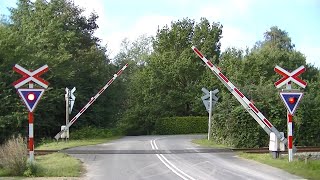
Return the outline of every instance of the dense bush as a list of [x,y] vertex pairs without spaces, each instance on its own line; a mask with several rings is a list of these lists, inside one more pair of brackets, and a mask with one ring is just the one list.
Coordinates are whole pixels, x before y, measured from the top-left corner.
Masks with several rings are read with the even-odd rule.
[[169,117],[160,119],[155,122],[155,129],[154,133],[163,135],[166,134],[184,134],[199,133],[203,133],[207,132],[208,122],[208,118],[206,117],[195,117],[190,116],[186,117]]
[[94,127],[90,127],[90,126],[88,127],[73,131],[71,130],[70,134],[70,138],[75,139],[80,139],[97,138],[106,138],[116,136],[121,134],[118,130],[114,129],[99,129]]
[[8,171],[10,175],[23,175],[24,172],[27,168],[27,144],[25,140],[20,136],[16,137],[13,137],[6,142],[5,144],[0,147],[0,167],[1,167]]

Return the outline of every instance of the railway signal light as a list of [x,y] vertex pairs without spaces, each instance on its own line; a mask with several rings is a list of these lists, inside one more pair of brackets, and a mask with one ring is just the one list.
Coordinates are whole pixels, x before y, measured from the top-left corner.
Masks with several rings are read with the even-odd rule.
[[288,100],[290,104],[294,104],[296,102],[296,98],[294,97],[290,97]]

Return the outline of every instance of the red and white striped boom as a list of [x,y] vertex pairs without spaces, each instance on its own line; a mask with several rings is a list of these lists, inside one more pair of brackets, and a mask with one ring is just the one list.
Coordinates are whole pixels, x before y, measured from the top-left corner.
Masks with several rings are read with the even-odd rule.
[[202,54],[196,47],[192,46],[193,51],[200,57],[211,70],[218,78],[228,89],[241,104],[254,119],[255,119],[268,135],[272,132],[274,132],[277,137],[286,145],[287,145],[287,139],[283,136],[280,133],[264,116],[259,110],[259,109],[255,107],[253,103],[248,100],[244,95],[219,69],[213,65],[211,61],[207,59]]
[[57,140],[60,138],[62,133],[68,129],[69,129],[70,126],[74,124],[77,119],[84,113],[89,106],[93,104],[98,97],[107,89],[118,76],[120,76],[123,71],[127,68],[128,64],[126,64],[126,65],[115,74],[114,74],[113,78],[111,78],[103,88],[93,97],[92,96],[90,100],[78,113],[75,117],[71,119],[71,121],[67,124],[65,128],[58,133],[54,138]]

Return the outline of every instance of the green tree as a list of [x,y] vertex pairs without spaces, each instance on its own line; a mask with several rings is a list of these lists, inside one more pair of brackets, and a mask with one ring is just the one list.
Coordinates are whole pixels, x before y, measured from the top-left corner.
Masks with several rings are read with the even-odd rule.
[[152,132],[155,120],[162,117],[199,115],[198,107],[201,105],[200,94],[201,96],[201,84],[197,84],[201,81],[202,76],[206,71],[203,65],[197,58],[193,52],[190,46],[195,45],[200,49],[207,54],[215,55],[214,57],[216,60],[220,52],[221,25],[216,23],[210,24],[208,20],[202,18],[200,23],[196,23],[192,20],[188,18],[172,22],[170,27],[166,26],[159,30],[153,42],[153,52],[147,60],[144,68],[133,76],[134,78],[129,85],[129,101],[128,109],[125,113],[122,123],[128,126],[127,131],[132,134],[143,134]]
[[[234,49],[228,49],[222,53],[220,63],[222,70],[229,78],[244,94],[248,99],[252,101],[255,105],[274,126],[280,131],[286,132],[286,111],[284,106],[279,97],[278,91],[274,85],[274,82],[282,78],[274,72],[274,67],[278,65],[290,71],[295,69],[302,65],[306,66],[308,70],[302,76],[305,81],[312,83],[317,82],[319,70],[306,63],[305,56],[300,52],[295,50],[288,33],[273,26],[269,31],[265,32],[265,40],[260,42],[244,56],[242,51]],[[221,94],[222,98],[214,114],[213,131],[214,138],[218,141],[239,147],[267,146],[269,137],[255,121],[234,98],[224,92],[227,89],[223,88]],[[294,119],[296,132],[301,132],[301,135],[297,135],[295,143],[298,145],[306,145],[309,139],[314,139],[314,137],[318,137],[313,127],[319,127],[317,123],[318,118],[307,111],[307,109],[312,109],[316,110],[317,104],[316,102],[317,92],[315,92],[314,85],[306,88],[306,101],[302,100],[302,107],[297,110]],[[295,84],[292,88],[298,88]],[[311,142],[317,144],[316,140]],[[310,128],[308,132],[306,127]]]
[[[0,57],[4,62],[1,67],[8,76],[5,82],[9,85],[16,79],[20,78],[20,75],[11,71],[15,63],[29,69],[36,69],[45,64],[49,65],[49,72],[42,77],[51,83],[46,91],[35,112],[35,122],[36,136],[52,136],[60,130],[60,125],[64,124],[64,113],[65,109],[64,104],[64,92],[65,87],[77,87],[76,95],[77,99],[73,112],[78,112],[100,89],[118,69],[115,65],[110,64],[110,60],[106,55],[106,47],[100,45],[100,40],[92,34],[98,28],[96,21],[98,17],[96,14],[91,14],[88,18],[82,15],[83,10],[75,5],[71,0],[53,0],[49,2],[41,0],[34,1],[26,0],[18,0],[16,8],[11,9],[10,22],[5,28],[1,28],[0,43],[5,52]],[[120,111],[114,107],[115,99],[110,100],[110,96],[101,96],[94,105],[78,120],[82,123],[78,123],[74,126],[80,126],[89,125],[107,127],[112,121],[113,113]],[[5,113],[2,118],[9,118],[12,123],[19,127],[16,131],[21,132],[26,126],[19,124],[18,117],[11,115],[22,112],[21,107],[16,105],[22,103],[15,103],[12,108]],[[3,98],[10,96],[13,102],[20,98],[12,94],[14,91],[10,85],[5,86],[11,92]],[[27,123],[27,116],[21,116],[24,122]],[[116,92],[116,89],[111,88],[107,91]]]

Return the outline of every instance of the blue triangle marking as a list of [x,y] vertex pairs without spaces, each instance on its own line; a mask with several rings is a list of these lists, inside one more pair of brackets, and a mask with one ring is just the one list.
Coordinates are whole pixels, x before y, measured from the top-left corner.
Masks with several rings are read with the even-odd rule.
[[[297,108],[300,101],[303,95],[303,93],[301,92],[280,92],[280,96],[289,112],[293,115],[296,110],[296,108]],[[295,102],[294,103],[290,103],[289,100],[290,98],[294,98],[295,100]]]
[[[34,112],[33,111],[38,103],[44,91],[44,89],[18,89],[19,94],[22,99],[24,102],[26,106],[30,112]],[[28,96],[31,95],[29,96],[34,98],[30,99]]]

